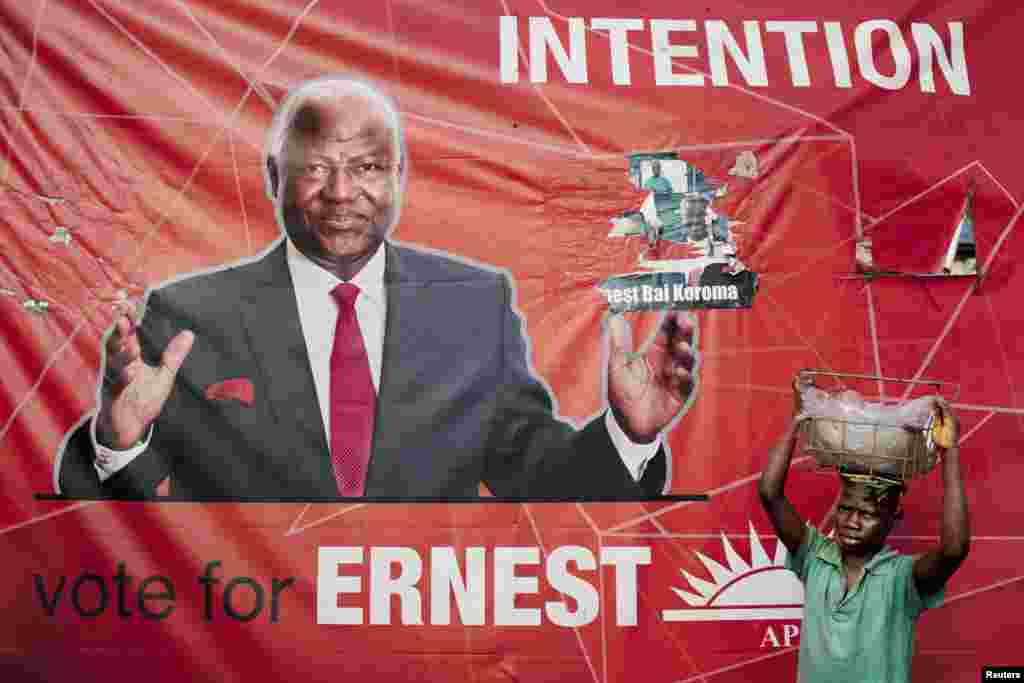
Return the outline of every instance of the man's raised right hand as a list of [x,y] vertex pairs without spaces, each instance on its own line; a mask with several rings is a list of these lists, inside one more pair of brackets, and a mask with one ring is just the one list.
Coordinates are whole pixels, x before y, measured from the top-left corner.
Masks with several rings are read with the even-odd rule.
[[125,313],[118,318],[106,344],[106,370],[101,393],[102,403],[96,426],[97,440],[111,450],[127,450],[137,443],[162,410],[172,390],[176,375],[193,345],[195,335],[190,331],[179,332],[168,344],[163,352],[160,365],[155,367],[147,364],[142,357],[137,327],[129,313]]

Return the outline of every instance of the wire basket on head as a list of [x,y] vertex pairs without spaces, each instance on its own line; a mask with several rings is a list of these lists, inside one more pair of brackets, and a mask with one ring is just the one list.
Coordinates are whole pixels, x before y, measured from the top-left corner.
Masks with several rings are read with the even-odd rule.
[[[921,397],[924,419],[917,419],[918,424],[906,424],[889,420],[845,419],[832,415],[816,415],[812,412],[804,423],[805,451],[813,455],[819,468],[844,474],[883,480],[898,484],[904,484],[931,471],[937,462],[938,452],[933,437],[934,414],[929,405],[931,397]],[[928,380],[905,380],[873,376],[806,370],[800,373],[801,380],[818,374],[832,377],[932,385],[941,390],[945,383]],[[910,402],[900,402],[892,406],[869,404],[880,415],[891,409],[894,413]],[[844,388],[827,393],[830,400],[841,401],[840,391],[849,392]]]
[[913,428],[840,420],[834,418],[812,417],[805,422],[806,444],[805,450],[814,455],[819,467],[837,471],[842,474],[866,475],[901,483],[925,474],[934,468],[938,456],[934,446],[929,447],[927,432],[931,428]]

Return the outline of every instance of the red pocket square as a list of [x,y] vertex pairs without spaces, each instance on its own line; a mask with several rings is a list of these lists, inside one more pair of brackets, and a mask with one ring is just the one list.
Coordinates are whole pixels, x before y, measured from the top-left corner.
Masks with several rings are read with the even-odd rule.
[[216,383],[207,387],[205,395],[208,400],[235,400],[246,404],[247,405],[252,405],[254,398],[254,388],[252,382],[247,378],[235,378]]

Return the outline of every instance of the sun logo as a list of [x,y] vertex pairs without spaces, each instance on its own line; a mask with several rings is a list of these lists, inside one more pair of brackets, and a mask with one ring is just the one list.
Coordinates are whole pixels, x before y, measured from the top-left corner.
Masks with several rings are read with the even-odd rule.
[[689,609],[662,609],[663,620],[667,622],[777,620],[801,619],[804,596],[803,587],[796,575],[785,568],[785,561],[788,553],[783,543],[777,539],[773,559],[769,557],[751,522],[749,528],[750,561],[744,560],[723,532],[721,536],[727,567],[717,561],[698,552],[697,556],[711,576],[712,581],[704,580],[680,570],[692,590],[671,587],[672,591],[689,605]]

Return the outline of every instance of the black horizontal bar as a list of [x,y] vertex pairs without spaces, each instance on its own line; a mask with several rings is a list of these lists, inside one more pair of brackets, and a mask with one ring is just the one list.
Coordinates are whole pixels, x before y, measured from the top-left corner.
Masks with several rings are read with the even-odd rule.
[[248,498],[205,496],[201,497],[161,496],[141,497],[67,496],[59,494],[38,494],[34,496],[37,501],[98,501],[164,503],[276,503],[280,504],[311,503],[336,504],[342,503],[357,504],[478,504],[541,503],[609,503],[644,502],[652,503],[709,502],[708,494],[674,494],[658,496],[612,497],[601,498],[585,497],[422,497],[379,496],[342,498],[336,497],[270,497]]

